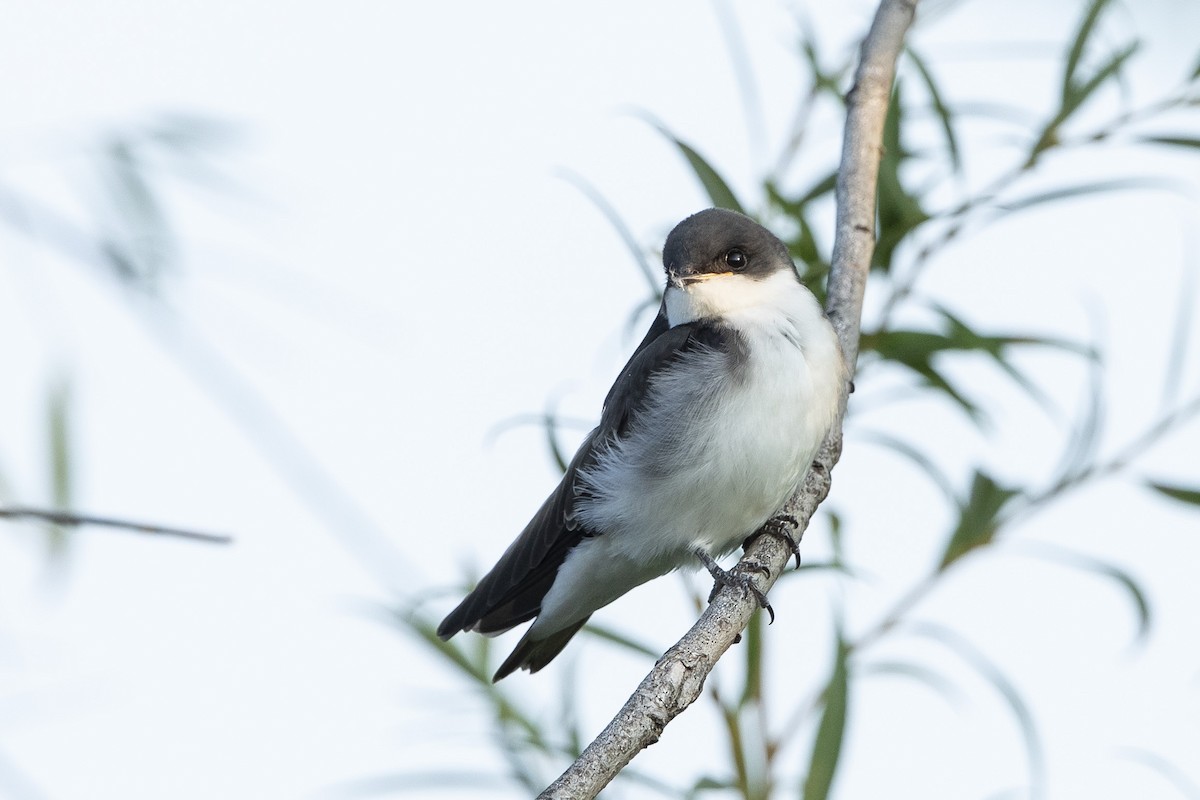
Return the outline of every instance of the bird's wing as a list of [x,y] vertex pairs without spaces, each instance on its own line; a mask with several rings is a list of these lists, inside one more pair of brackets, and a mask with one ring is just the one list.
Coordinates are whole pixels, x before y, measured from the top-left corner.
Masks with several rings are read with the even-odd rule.
[[657,372],[675,363],[683,354],[699,347],[722,347],[722,333],[709,325],[694,323],[668,328],[665,314],[661,313],[619,376],[606,399],[600,425],[588,435],[568,467],[560,483],[518,537],[474,589],[443,621],[436,632],[445,639],[462,630],[473,629],[485,633],[499,633],[535,617],[567,554],[586,537],[600,534],[587,529],[574,518],[577,472],[594,462],[600,449],[625,433],[632,417],[646,399],[650,379]]

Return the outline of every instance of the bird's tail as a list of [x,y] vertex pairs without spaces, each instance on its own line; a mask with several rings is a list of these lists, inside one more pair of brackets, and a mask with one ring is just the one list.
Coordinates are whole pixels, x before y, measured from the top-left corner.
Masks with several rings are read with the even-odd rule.
[[526,669],[531,672],[536,672],[545,666],[560,653],[569,641],[587,621],[587,616],[570,626],[540,639],[531,638],[531,630],[526,632],[513,651],[501,665],[493,677],[493,683],[500,680],[518,669]]

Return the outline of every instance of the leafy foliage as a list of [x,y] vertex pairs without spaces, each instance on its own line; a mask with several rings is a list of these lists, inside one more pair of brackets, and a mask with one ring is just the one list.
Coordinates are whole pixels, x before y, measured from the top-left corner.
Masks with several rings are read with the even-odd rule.
[[[935,66],[909,46],[907,71],[899,77],[885,128],[879,185],[878,236],[871,292],[884,296],[879,325],[863,332],[858,384],[865,387],[886,368],[909,376],[920,395],[944,399],[978,427],[986,425],[988,401],[961,383],[956,366],[968,360],[988,364],[1047,412],[1055,413],[1041,386],[1019,367],[1015,355],[1024,350],[1053,351],[1086,364],[1093,383],[1089,402],[1071,426],[1057,472],[1046,485],[999,480],[992,471],[976,465],[958,480],[920,448],[890,433],[858,434],[904,457],[939,487],[954,514],[937,563],[874,624],[849,637],[839,629],[832,671],[816,702],[804,703],[783,725],[769,726],[765,698],[779,690],[768,688],[762,622],[757,616],[744,634],[740,690],[732,694],[710,687],[708,693],[722,722],[729,760],[725,773],[710,766],[695,781],[679,788],[657,787],[668,796],[694,797],[718,791],[744,798],[767,798],[782,793],[780,753],[808,720],[816,729],[807,770],[797,787],[805,799],[830,797],[846,736],[852,733],[848,702],[854,682],[881,675],[901,675],[949,696],[952,686],[941,671],[915,662],[871,659],[881,642],[900,635],[935,640],[990,683],[1012,713],[1029,759],[1031,794],[1037,795],[1044,784],[1044,763],[1035,715],[1012,680],[960,632],[915,618],[920,603],[970,554],[985,553],[1010,537],[1023,521],[1082,485],[1123,471],[1139,453],[1200,412],[1196,402],[1183,404],[1156,420],[1112,458],[1100,459],[1098,443],[1103,432],[1102,359],[1094,346],[1017,331],[979,331],[947,307],[921,298],[916,290],[926,267],[963,232],[1018,212],[1042,211],[1059,203],[1103,193],[1149,188],[1177,188],[1159,178],[1135,177],[1025,190],[1023,185],[1037,164],[1061,151],[1090,148],[1158,115],[1194,106],[1200,68],[1176,92],[1080,134],[1074,125],[1082,110],[1115,83],[1140,50],[1135,40],[1104,53],[1096,39],[1110,2],[1094,0],[1087,5],[1065,50],[1058,107],[1029,128],[1028,144],[999,178],[946,209],[934,201],[948,181],[961,186],[969,163],[954,101],[943,93]],[[814,38],[806,35],[799,49],[810,80],[795,126],[771,174],[762,177],[757,217],[777,223],[812,288],[820,294],[830,261],[821,221],[833,200],[837,174],[826,168],[794,190],[789,168],[802,146],[811,106],[822,101],[840,104],[847,68],[826,69]],[[1027,548],[1029,556],[1094,575],[1116,586],[1135,609],[1139,641],[1149,632],[1154,615],[1146,592],[1130,572],[1087,554],[1046,546]],[[692,145],[660,126],[713,205],[740,210],[748,208],[716,167]],[[912,118],[920,113],[937,121],[941,149],[919,152],[906,145]],[[1197,148],[1199,141],[1189,135],[1134,134],[1129,141],[1135,145]],[[1200,490],[1153,480],[1147,487],[1176,501],[1200,506]],[[653,653],[619,633],[588,629],[614,646],[652,658]],[[509,702],[481,683],[479,689],[496,711],[497,731],[506,730]],[[840,557],[841,525],[831,512],[837,557],[829,567],[848,577],[855,573]],[[454,663],[474,643],[433,643]],[[592,187],[582,187],[610,221],[617,213]],[[553,416],[544,418],[555,459],[561,463]],[[489,664],[478,663],[469,672],[473,683],[489,673]],[[933,320],[926,326],[892,323],[904,311],[904,318]],[[528,736],[543,757],[557,748]],[[913,174],[945,176],[918,184]],[[577,748],[577,730],[565,737],[572,745]],[[628,244],[627,227],[615,222]],[[923,95],[927,108],[909,98]],[[634,253],[644,271],[647,259]]]

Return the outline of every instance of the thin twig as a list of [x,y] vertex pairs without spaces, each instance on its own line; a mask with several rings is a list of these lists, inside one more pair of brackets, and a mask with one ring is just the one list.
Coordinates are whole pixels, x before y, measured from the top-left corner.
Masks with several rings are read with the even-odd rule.
[[[897,59],[916,8],[916,0],[882,0],[862,49],[855,82],[847,98],[847,122],[837,189],[837,226],[829,284],[827,311],[838,335],[851,373],[857,356],[863,294],[874,246],[876,184],[882,148],[882,135]],[[733,644],[759,606],[753,597],[731,586],[720,591],[691,630],[659,660],[616,716],[564,773],[538,797],[544,800],[581,800],[595,797],[643,749],[658,740],[666,725],[699,697],[708,674],[722,654]],[[830,471],[841,453],[840,422],[827,438],[804,485],[783,510],[798,520],[798,529],[791,534],[797,539],[830,488]],[[768,590],[791,557],[791,552],[777,537],[761,536],[753,543],[736,569],[755,578],[761,590]],[[766,567],[770,571],[765,577],[754,572],[748,566]]]
[[25,507],[0,507],[0,519],[33,519],[65,526],[78,526],[89,525],[109,527],[149,534],[176,537],[216,544],[229,544],[234,540],[228,535],[199,532],[191,530],[143,523],[115,518],[78,514],[69,512]]

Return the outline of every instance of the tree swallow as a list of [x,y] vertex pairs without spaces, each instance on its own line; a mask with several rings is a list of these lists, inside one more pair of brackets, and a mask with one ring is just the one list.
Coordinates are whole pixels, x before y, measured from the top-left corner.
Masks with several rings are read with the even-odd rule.
[[436,630],[444,640],[465,629],[493,636],[535,619],[492,680],[499,680],[521,667],[535,673],[555,657],[594,612],[640,584],[681,567],[705,563],[720,582],[726,575],[713,560],[733,550],[772,518],[800,485],[835,418],[847,378],[837,337],[813,294],[801,283],[785,244],[746,215],[710,208],[683,220],[668,236],[662,253],[667,282],[659,313],[606,397],[599,425],[587,435],[558,486],[498,562]]

